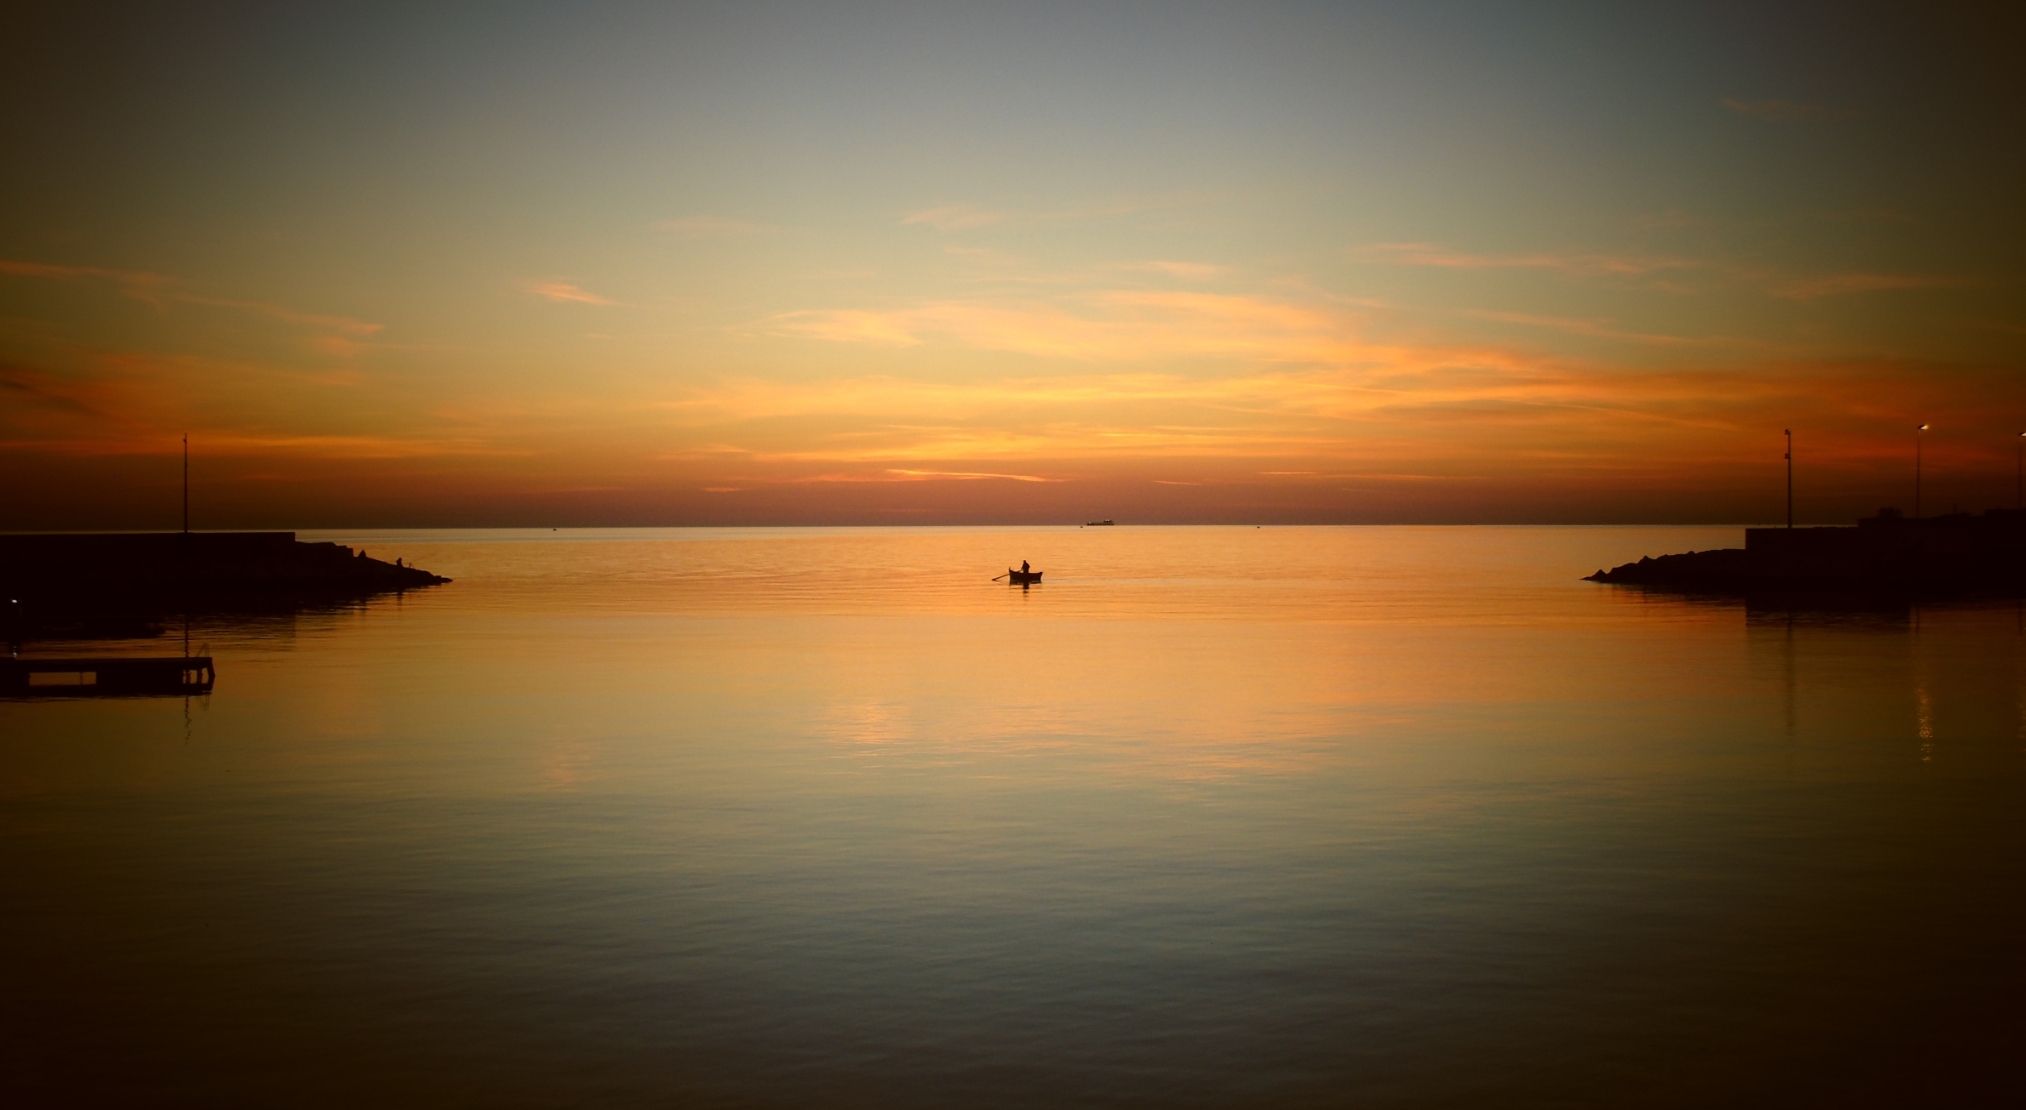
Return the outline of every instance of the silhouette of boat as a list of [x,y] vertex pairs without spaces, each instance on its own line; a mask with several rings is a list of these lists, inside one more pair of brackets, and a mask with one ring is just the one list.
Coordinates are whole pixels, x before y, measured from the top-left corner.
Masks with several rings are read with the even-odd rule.
[[1040,583],[1043,571],[1022,571],[1009,569],[1008,574],[1009,584],[1018,584],[1022,585]]
[[1115,522],[1108,518],[1101,520],[1086,522],[1086,527],[1095,526],[1114,526]]

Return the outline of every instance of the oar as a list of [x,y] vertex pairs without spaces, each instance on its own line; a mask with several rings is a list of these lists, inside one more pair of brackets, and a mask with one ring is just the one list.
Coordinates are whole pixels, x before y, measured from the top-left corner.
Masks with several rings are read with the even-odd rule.
[[1011,573],[1010,571],[1005,574],[996,577],[991,580],[995,582],[1001,579],[1008,577]]

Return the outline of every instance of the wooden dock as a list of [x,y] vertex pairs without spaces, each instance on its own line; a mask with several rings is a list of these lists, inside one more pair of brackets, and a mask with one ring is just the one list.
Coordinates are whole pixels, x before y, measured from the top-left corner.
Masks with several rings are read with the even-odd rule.
[[0,697],[67,697],[178,696],[210,694],[216,678],[211,656],[47,658],[38,659],[0,658]]

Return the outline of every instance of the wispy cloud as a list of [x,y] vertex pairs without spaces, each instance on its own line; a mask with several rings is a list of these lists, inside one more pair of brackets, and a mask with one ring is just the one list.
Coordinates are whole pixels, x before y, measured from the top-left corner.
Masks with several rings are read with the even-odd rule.
[[363,383],[357,374],[265,362],[157,352],[74,347],[53,353],[50,365],[0,364],[0,444],[67,456],[157,455],[173,448],[182,430],[202,438],[209,454],[344,459],[388,459],[456,455],[518,455],[523,450],[498,434],[499,425],[463,424],[441,412],[408,412],[393,429],[386,414],[358,406],[356,395],[341,398],[333,389],[355,390]]
[[[313,459],[403,459],[454,456],[508,457],[530,453],[478,437],[406,436],[363,434],[323,434],[222,427],[199,424],[188,427],[208,457],[295,457]],[[170,453],[180,444],[179,432],[121,422],[83,428],[0,429],[0,447],[29,448],[48,453],[73,456],[153,455]]]
[[[1931,275],[1861,271],[1799,277],[1766,267],[1654,255],[1565,252],[1505,255],[1475,254],[1415,243],[1385,243],[1358,249],[1361,256],[1397,264],[1464,270],[1535,269],[1571,275],[1648,278],[1649,288],[1677,288],[1657,276],[1672,271],[1693,271],[1730,282],[1752,286],[1779,298],[1802,300],[1856,293],[1954,287],[1964,284],[1960,279]],[[1579,321],[1480,312],[1473,315],[1603,336],[1608,330]],[[1672,337],[1618,333],[1609,337],[1654,342],[1684,342]]]
[[864,473],[829,473],[784,479],[791,484],[866,483],[1002,480],[1030,483],[1060,483],[1067,479],[1024,474],[900,468],[890,467]]
[[1132,197],[1109,202],[1054,209],[1018,210],[965,202],[936,205],[903,214],[900,222],[904,225],[929,226],[946,233],[1005,223],[1058,223],[1097,218],[1123,216],[1171,207],[1191,201],[1190,197],[1168,195],[1155,197]]
[[1277,471],[1259,471],[1260,476],[1300,478],[1306,481],[1327,482],[1353,481],[1410,482],[1484,481],[1485,475],[1454,475],[1411,473],[1386,471],[1327,472],[1307,471]]
[[782,475],[732,475],[726,480],[740,484],[703,487],[704,492],[719,493],[743,492],[757,486],[844,484],[877,484],[952,481],[1010,481],[1026,483],[1059,484],[1072,479],[1031,474],[894,467],[878,467],[861,470]]
[[[1602,320],[1483,311],[1481,319],[1680,351],[1668,369],[1550,352],[1520,336],[1511,345],[1438,337],[1397,309],[1345,303],[1313,289],[1249,295],[1130,287],[790,313],[765,321],[766,331],[824,342],[918,348],[906,376],[792,382],[730,381],[664,399],[674,436],[700,444],[672,455],[740,486],[752,468],[726,469],[726,457],[743,457],[786,475],[892,481],[895,471],[1035,475],[1026,459],[1280,459],[1310,473],[1260,480],[1390,484],[1483,480],[1517,473],[1599,474],[1624,466],[1636,440],[1675,444],[1675,461],[1762,422],[1846,404],[1842,385],[1867,377],[1859,370],[1800,361],[1804,351],[1745,340],[1642,332]],[[1017,352],[1037,359],[1024,375],[937,378],[963,350]],[[1700,366],[1680,365],[1691,352],[1705,352]],[[1766,276],[1735,272],[1761,289]],[[1188,472],[1161,480],[1200,480]]]
[[50,408],[69,416],[101,419],[105,414],[100,407],[90,402],[90,390],[51,375],[22,367],[0,366],[0,390],[13,397],[17,404],[32,404]]
[[945,204],[908,213],[901,220],[902,225],[926,225],[945,232],[984,226],[1005,221],[1014,218],[1014,213],[973,204]]
[[[1546,480],[1681,464],[1795,412],[1895,406],[1903,396],[1846,367],[1824,372],[1776,361],[1747,343],[1640,332],[1604,318],[1473,312],[1514,330],[1431,326],[1431,315],[1339,298],[1290,280],[1246,293],[1192,284],[1227,274],[1210,263],[1160,260],[1091,265],[1050,286],[996,273],[918,300],[870,300],[872,290],[799,285],[802,310],[759,316],[747,332],[803,340],[779,365],[778,380],[626,375],[520,384],[497,395],[414,396],[420,404],[393,405],[375,374],[311,374],[298,367],[155,358],[45,359],[52,371],[0,366],[0,444],[52,454],[162,453],[194,412],[209,446],[224,454],[295,459],[280,472],[309,472],[308,460],[490,455],[540,458],[492,469],[501,484],[568,456],[609,484],[652,473],[686,495],[736,505],[772,497],[803,504],[900,495],[908,482],[1018,482],[1021,495],[1046,497],[1057,483],[1125,479],[1179,486],[1245,484],[1295,495],[1440,482]],[[1863,271],[1808,277],[1633,253],[1468,254],[1425,244],[1379,244],[1372,258],[1404,265],[1638,276],[1678,269],[1797,299],[1949,284],[1942,278]],[[201,305],[311,330],[336,350],[381,333],[366,321],[189,292],[170,279],[90,268],[10,263],[0,276],[106,283],[101,298],[132,285],[177,308]],[[568,304],[620,304],[571,282],[542,281],[515,290]],[[1519,332],[1520,327],[1684,350],[1667,357]],[[1918,377],[1901,368],[1874,378],[1889,385]],[[1174,491],[1175,501],[1210,498],[1218,491]]]
[[289,324],[317,330],[338,332],[362,338],[374,336],[383,329],[383,325],[336,315],[311,313],[268,302],[223,298],[189,291],[180,280],[156,273],[85,266],[59,265],[0,259],[0,273],[18,277],[57,280],[91,279],[112,282],[127,296],[159,307],[172,303],[252,313]]
[[118,285],[124,293],[137,299],[153,303],[158,300],[158,290],[171,282],[170,278],[156,273],[85,266],[50,264],[0,259],[0,273],[18,277],[62,280],[95,279],[110,281]]
[[1848,272],[1809,278],[1800,278],[1778,282],[1770,286],[1768,291],[1776,296],[1790,299],[1807,300],[1830,296],[1870,292],[1957,287],[1963,283],[1959,280],[1934,275],[1900,274],[1873,272]]
[[712,238],[745,236],[772,233],[782,229],[771,225],[735,218],[706,215],[656,221],[652,226],[654,230],[671,233],[686,238]]
[[1638,332],[1617,328],[1601,321],[1484,310],[1472,310],[1465,315],[1481,319],[1547,329],[1591,337],[1663,346],[1704,345],[1723,345],[1735,342],[1726,339],[1694,338],[1666,334]]
[[528,287],[530,292],[553,302],[566,303],[579,303],[595,305],[612,305],[612,301],[602,296],[587,291],[575,284],[566,282],[551,281],[531,283]]
[[1031,483],[1058,483],[1068,480],[1027,474],[901,469],[890,468],[887,473],[898,476],[905,480],[1006,480]]
[[452,456],[476,456],[499,457],[527,455],[531,452],[498,444],[481,437],[463,437],[272,433],[253,431],[215,430],[201,433],[207,454],[223,456],[262,456],[291,455],[322,459],[401,459]]
[[774,316],[767,325],[778,334],[830,341],[906,347],[934,341],[974,348],[1087,361],[1145,360],[1159,358],[1233,357],[1263,361],[1342,361],[1359,357],[1358,345],[1346,333],[1350,318],[1338,309],[1259,297],[1185,291],[1099,290],[1054,301],[937,301],[894,310],[810,310]]
[[1208,280],[1226,272],[1226,267],[1205,263],[1159,260],[1137,262],[1121,264],[1114,268],[1125,271],[1157,273],[1180,279],[1194,281]]
[[915,313],[854,310],[807,310],[780,314],[768,322],[777,333],[834,342],[865,343],[901,347],[918,345],[921,341],[915,333]]
[[1005,252],[988,248],[961,245],[954,243],[944,243],[941,248],[946,255],[995,267],[1005,267],[1016,266],[1022,261],[1018,256]]
[[1546,252],[1504,255],[1466,253],[1424,243],[1378,243],[1359,248],[1357,254],[1368,259],[1393,264],[1465,270],[1508,269],[1539,269],[1574,275],[1605,276],[1641,276],[1663,271],[1701,268],[1701,263],[1679,257],[1598,252]]
[[190,294],[178,294],[173,298],[182,303],[230,309],[258,314],[286,323],[322,330],[336,331],[369,338],[383,330],[383,325],[345,317],[303,312],[270,303],[235,300]]
[[1722,106],[1736,113],[1771,122],[1805,122],[1831,118],[1836,115],[1828,106],[1816,103],[1771,99],[1765,100],[1747,100],[1736,98],[1724,98],[1721,102]]
[[[1328,460],[1332,465],[1302,467],[1308,480],[1426,481],[1487,472],[1481,465],[1436,467],[1439,459],[1504,457],[1499,470],[1625,465],[1620,449],[1643,436],[1650,443],[1733,434],[1761,408],[1786,406],[1811,386],[1746,372],[1638,374],[1469,349],[1376,351],[1368,364],[1224,374],[1202,378],[1147,372],[958,382],[865,378],[793,386],[749,380],[697,390],[660,406],[700,447],[663,456],[717,470],[729,486],[750,484],[750,465],[726,472],[729,459],[766,464],[780,481],[893,481],[915,472],[1041,477],[1028,469],[937,463],[1125,458]],[[1583,460],[1540,449],[1544,441],[1587,445]]]

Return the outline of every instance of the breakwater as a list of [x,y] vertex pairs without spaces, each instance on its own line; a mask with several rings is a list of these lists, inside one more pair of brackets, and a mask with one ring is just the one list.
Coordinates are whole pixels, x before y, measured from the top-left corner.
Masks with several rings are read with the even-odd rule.
[[2026,512],[2003,509],[1911,520],[1889,508],[1850,527],[1746,528],[1744,547],[1646,557],[1586,577],[1592,581],[1685,591],[1741,594],[1774,593],[1890,597],[2010,595],[2026,591]]
[[194,533],[96,533],[0,535],[0,617],[15,636],[54,625],[118,624],[179,613],[300,608],[447,583],[448,579],[414,567],[385,562],[337,543],[300,543],[293,532],[202,532]]

